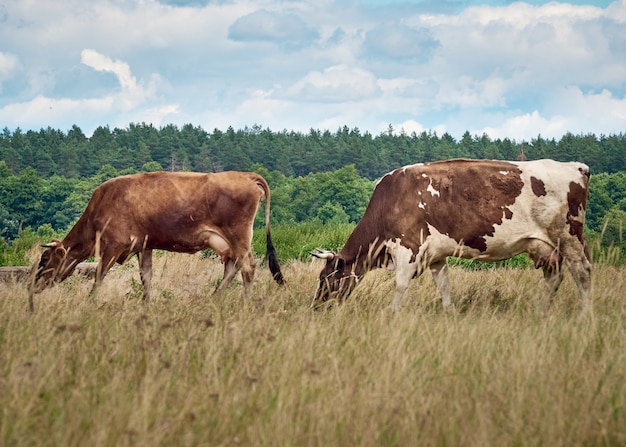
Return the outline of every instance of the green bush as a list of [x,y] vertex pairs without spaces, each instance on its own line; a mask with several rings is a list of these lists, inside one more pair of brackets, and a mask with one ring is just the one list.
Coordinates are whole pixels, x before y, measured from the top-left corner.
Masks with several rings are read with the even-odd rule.
[[[311,258],[309,254],[315,247],[339,252],[356,226],[352,223],[343,223],[327,225],[318,220],[310,222],[272,225],[272,239],[280,260],[283,264],[288,260],[306,260]],[[30,264],[25,253],[35,245],[49,242],[53,239],[62,239],[68,231],[55,231],[50,224],[39,226],[36,233],[29,227],[20,232],[19,236],[10,244],[0,238],[0,266],[16,266]],[[621,254],[626,251],[626,242],[607,245],[600,234],[590,233],[587,237],[594,262],[599,262],[612,265],[620,265],[624,263]],[[454,258],[450,258],[449,262],[450,266],[458,266],[470,270],[485,270],[493,268],[535,268],[532,260],[525,254],[520,254],[510,259],[493,263]],[[254,254],[259,257],[264,257],[266,253],[266,247],[265,226],[254,228],[252,245]],[[205,256],[213,256],[212,250],[205,250]]]
[[[341,249],[356,225],[347,223],[326,226],[318,222],[305,222],[293,224],[272,226],[272,239],[280,260],[284,261],[290,259],[304,260],[309,258],[309,252],[316,248],[322,248],[337,251]],[[253,243],[253,252],[258,255],[265,255],[266,249],[265,228],[259,228],[254,230]]]
[[43,243],[49,242],[54,238],[59,239],[63,238],[48,223],[39,227],[35,233],[29,226],[21,231],[16,239],[10,244],[0,240],[0,266],[18,266],[29,265],[30,263],[25,254],[34,246]]
[[524,253],[523,253],[506,260],[495,262],[484,262],[473,260],[457,258],[449,258],[449,265],[454,266],[459,266],[468,270],[486,270],[496,268],[534,268],[534,262]]

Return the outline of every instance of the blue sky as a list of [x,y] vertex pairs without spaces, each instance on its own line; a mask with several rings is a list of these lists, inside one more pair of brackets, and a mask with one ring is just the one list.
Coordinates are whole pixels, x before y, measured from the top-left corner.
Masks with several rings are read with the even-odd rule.
[[76,124],[89,136],[97,126],[126,127],[131,123],[150,123],[156,126],[193,124],[207,130],[259,126],[277,131],[336,130],[344,125],[377,135],[392,126],[396,131],[449,133],[457,139],[464,133],[527,141],[540,136],[559,139],[565,133],[613,134],[626,132],[626,0],[551,2],[540,1],[416,0],[263,0],[259,1],[199,0],[0,0],[0,128],[30,130],[51,127],[66,131]]

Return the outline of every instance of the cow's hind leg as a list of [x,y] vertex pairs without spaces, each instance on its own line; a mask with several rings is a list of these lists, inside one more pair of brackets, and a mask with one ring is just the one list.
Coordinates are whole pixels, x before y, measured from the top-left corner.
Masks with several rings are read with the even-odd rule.
[[241,269],[242,273],[243,282],[244,290],[244,294],[247,295],[253,283],[256,265],[254,258],[251,252],[252,251],[248,251],[244,258]]
[[229,242],[221,235],[211,231],[208,234],[207,245],[217,253],[218,253],[224,266],[224,274],[222,280],[218,285],[213,293],[215,295],[220,295],[228,286],[230,284],[241,267],[241,263],[234,252],[233,248]]
[[578,287],[581,301],[581,314],[592,313],[593,309],[591,301],[591,265],[588,260],[585,259],[577,262],[567,262],[568,268],[574,279]]
[[537,269],[542,268],[545,282],[545,295],[543,298],[543,303],[546,307],[551,304],[554,296],[558,290],[563,279],[562,265],[563,257],[556,247],[546,242],[539,239],[532,239],[529,243],[526,251],[533,261]]
[[564,247],[564,257],[568,268],[578,288],[581,302],[581,314],[593,313],[593,308],[591,298],[591,267],[590,256],[585,241],[581,243],[576,239],[574,243]]
[[224,275],[222,280],[215,290],[213,295],[218,295],[222,293],[228,286],[232,281],[239,270],[240,266],[235,259],[229,257],[224,260]]
[[563,279],[563,273],[560,265],[553,266],[551,265],[547,265],[543,267],[543,272],[545,283],[545,289],[546,297],[544,301],[547,305],[551,305],[553,298],[558,290]]

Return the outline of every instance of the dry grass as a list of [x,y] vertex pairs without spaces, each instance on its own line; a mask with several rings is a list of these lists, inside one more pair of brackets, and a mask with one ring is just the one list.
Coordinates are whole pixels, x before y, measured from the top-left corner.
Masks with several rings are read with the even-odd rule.
[[348,302],[323,312],[308,309],[322,264],[294,262],[283,267],[289,286],[282,290],[271,281],[266,267],[259,268],[253,294],[244,301],[240,284],[229,288],[219,301],[209,296],[222,267],[215,261],[186,255],[165,255],[155,260],[154,301],[142,303],[136,265],[119,267],[106,278],[98,297],[88,298],[91,283],[76,277],[37,296],[35,315],[28,312],[26,287],[13,283],[0,289],[0,446],[209,446],[232,445],[302,446],[391,445],[500,445],[585,446],[626,444],[626,311],[624,270],[597,265],[594,276],[595,319],[577,318],[579,305],[573,280],[567,278],[552,307],[546,310],[533,297],[542,290],[541,273],[529,270],[464,271],[452,268],[452,291],[457,313],[443,313],[431,278],[426,275],[412,283],[403,311],[393,316],[387,309],[394,283],[391,272],[371,272]]

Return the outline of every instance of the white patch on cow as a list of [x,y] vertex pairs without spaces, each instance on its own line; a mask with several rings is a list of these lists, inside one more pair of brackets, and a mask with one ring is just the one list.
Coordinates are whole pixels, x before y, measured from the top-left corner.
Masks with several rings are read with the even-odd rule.
[[440,196],[440,192],[433,187],[432,184],[432,180],[431,180],[426,190],[433,196]]
[[449,235],[439,232],[436,228],[429,224],[428,227],[429,233],[422,245],[423,250],[420,250],[420,255],[425,259],[421,262],[428,264],[432,261],[436,261],[450,256],[459,257],[472,257],[478,253],[478,251],[467,247],[453,239]]
[[509,175],[510,173],[510,171],[500,171],[498,172],[502,175]]
[[[417,164],[408,165],[395,169],[389,172],[384,175],[377,181],[376,180],[375,186],[378,186],[382,181],[385,177],[392,175],[395,173],[400,172],[404,173],[409,169],[418,166],[422,166],[425,164],[423,163],[415,163]],[[426,177],[426,173],[422,173],[422,177]]]
[[425,204],[422,202],[421,201],[418,205],[419,208],[424,209],[425,209]]
[[391,306],[392,310],[396,311],[400,308],[402,297],[409,285],[410,281],[413,277],[418,267],[417,259],[411,263],[413,255],[412,250],[402,244],[400,237],[395,239],[385,241],[385,245],[391,258],[388,264],[388,268],[395,270],[396,290]]

